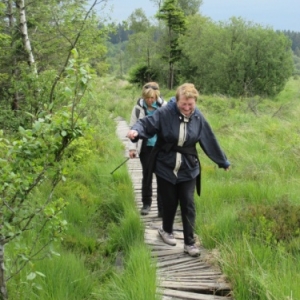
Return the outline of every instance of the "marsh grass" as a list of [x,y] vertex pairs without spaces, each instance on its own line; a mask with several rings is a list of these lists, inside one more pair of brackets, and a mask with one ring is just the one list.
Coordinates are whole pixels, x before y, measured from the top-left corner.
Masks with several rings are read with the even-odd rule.
[[[201,95],[198,105],[212,126],[232,165],[229,173],[219,169],[199,150],[202,167],[202,197],[195,196],[197,210],[196,231],[204,247],[219,253],[216,259],[233,287],[233,295],[236,300],[291,300],[300,299],[300,252],[300,233],[295,230],[287,243],[284,239],[276,241],[272,220],[268,219],[268,209],[286,201],[288,209],[281,208],[276,216],[282,221],[284,217],[296,217],[289,213],[294,206],[299,207],[300,161],[299,79],[289,81],[284,91],[274,99],[234,99],[223,97]],[[139,90],[124,81],[111,78],[95,79],[91,96],[85,108],[91,129],[70,151],[70,160],[66,165],[67,181],[58,186],[54,197],[64,199],[68,204],[62,215],[68,222],[67,230],[52,245],[53,251],[60,254],[32,262],[8,283],[10,299],[70,300],[83,299],[96,300],[147,300],[158,299],[155,263],[143,241],[144,228],[135,205],[132,186],[126,167],[122,166],[113,175],[109,173],[124,160],[124,146],[116,136],[114,117],[120,116],[129,121],[131,110],[140,94]],[[6,249],[8,259],[13,258],[14,248],[31,242],[31,234],[25,234],[24,239]],[[35,202],[48,196],[46,182],[35,195]],[[39,272],[34,280],[27,280],[26,276],[32,272]],[[163,91],[167,101],[174,93]],[[254,210],[253,221],[249,216]],[[293,220],[289,225],[295,225]]]
[[[124,160],[124,146],[115,133],[116,124],[113,120],[117,106],[124,111],[120,102],[127,106],[129,101],[123,99],[122,92],[128,99],[129,90],[123,91],[119,86],[120,94],[115,98],[114,92],[118,83],[106,79],[95,87],[97,96],[91,97],[85,108],[91,128],[86,133],[83,139],[74,144],[69,151],[70,160],[65,163],[66,182],[62,182],[55,191],[53,198],[62,199],[68,204],[61,215],[68,223],[66,230],[51,243],[51,247],[56,255],[50,255],[51,251],[45,252],[46,256],[31,262],[8,282],[9,298],[21,300],[33,299],[46,300],[107,299],[111,297],[102,288],[111,282],[115,282],[115,273],[122,284],[119,288],[119,292],[127,294],[127,299],[141,299],[145,297],[135,298],[129,298],[137,292],[133,290],[139,287],[139,296],[144,290],[148,292],[148,299],[154,299],[156,290],[156,277],[149,251],[145,246],[143,240],[143,227],[134,200],[133,188],[125,165],[120,168],[113,174],[110,172]],[[16,252],[15,247],[32,243],[31,234],[24,234],[17,243],[6,249],[7,259],[12,260]],[[49,191],[46,181],[34,195],[35,202],[46,198]],[[111,114],[107,113],[106,107],[111,107]],[[141,262],[135,264],[137,255]],[[141,278],[145,278],[145,282],[140,284]],[[115,106],[110,106],[113,101]],[[31,274],[36,274],[32,276],[26,277]],[[45,250],[50,250],[47,246]]]
[[108,284],[102,287],[101,292],[104,298],[100,299],[114,300],[116,299],[125,300],[155,300],[161,299],[159,295],[156,295],[157,288],[156,273],[156,268],[153,259],[151,259],[150,251],[146,247],[144,243],[137,242],[127,253],[126,258],[126,262],[124,268],[124,272],[121,274],[116,272]]
[[[196,200],[198,215],[196,224],[198,233],[204,246],[211,249],[216,248],[220,251],[219,262],[233,285],[234,297],[241,300],[246,299],[300,299],[300,289],[296,283],[299,279],[300,262],[299,260],[300,238],[299,188],[300,178],[299,157],[300,143],[299,127],[300,123],[298,115],[300,111],[299,96],[299,81],[291,80],[284,91],[274,99],[260,99],[253,112],[249,107],[253,98],[246,101],[235,99],[224,99],[204,97],[201,105],[232,165],[229,173],[217,168],[201,153],[201,159],[203,168],[202,179],[202,196]],[[276,227],[276,223],[282,224],[281,228]]]

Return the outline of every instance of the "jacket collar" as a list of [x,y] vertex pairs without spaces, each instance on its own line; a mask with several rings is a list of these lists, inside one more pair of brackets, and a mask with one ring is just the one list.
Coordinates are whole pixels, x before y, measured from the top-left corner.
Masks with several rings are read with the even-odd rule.
[[[145,100],[143,98],[139,98],[137,101],[137,105],[143,108],[144,106]],[[161,97],[159,97],[156,102],[158,107],[161,107],[164,101]]]

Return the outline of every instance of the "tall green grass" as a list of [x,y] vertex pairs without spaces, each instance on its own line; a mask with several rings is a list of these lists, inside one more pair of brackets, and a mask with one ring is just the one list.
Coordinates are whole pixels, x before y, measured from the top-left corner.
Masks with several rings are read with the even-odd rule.
[[[219,169],[199,150],[202,167],[202,194],[200,198],[195,195],[197,211],[196,230],[203,245],[217,254],[216,259],[232,285],[234,298],[238,300],[253,299],[291,300],[300,299],[299,277],[300,271],[300,238],[297,232],[286,240],[276,241],[273,230],[275,221],[267,219],[265,214],[271,207],[280,207],[279,203],[287,203],[292,211],[282,209],[275,217],[286,218],[286,227],[298,219],[294,214],[288,219],[289,213],[299,207],[300,159],[299,80],[291,80],[282,93],[273,99],[236,99],[202,95],[198,105],[212,126],[232,165],[229,173]],[[9,298],[21,300],[34,299],[47,300],[84,299],[95,300],[124,299],[128,300],[157,299],[157,283],[155,263],[143,241],[144,228],[135,205],[132,186],[125,164],[111,176],[110,172],[124,160],[124,147],[115,134],[114,117],[121,116],[129,122],[131,110],[140,94],[140,90],[123,81],[110,78],[97,78],[86,101],[85,112],[92,129],[69,149],[70,160],[66,164],[67,181],[59,185],[53,197],[63,199],[67,204],[62,217],[69,222],[65,232],[50,245],[56,255],[31,262],[8,282]],[[15,248],[32,242],[32,236],[28,233],[17,243],[6,248],[8,268],[15,254]],[[47,196],[47,183],[34,194],[35,202]],[[167,100],[175,92],[163,91]],[[35,272],[36,278],[26,277]],[[41,239],[48,238],[45,232]],[[252,221],[250,212],[254,213]]]
[[[232,165],[229,173],[217,168],[200,151],[203,168],[203,190],[201,198],[196,199],[198,215],[196,225],[198,233],[204,246],[211,249],[219,249],[218,260],[232,285],[235,299],[277,299],[300,299],[300,287],[295,283],[299,280],[300,268],[300,230],[294,229],[293,236],[285,236],[278,240],[276,234],[283,235],[285,228],[278,229],[282,233],[273,231],[276,226],[276,222],[283,222],[283,226],[299,228],[300,222],[299,208],[300,204],[299,195],[300,172],[299,163],[300,148],[299,119],[300,107],[299,98],[300,92],[299,81],[291,80],[284,91],[274,99],[230,99],[205,96],[199,104],[213,128]],[[273,210],[273,220],[267,219],[267,212],[275,206],[280,207],[280,203],[287,203],[285,208],[283,204],[276,214]],[[252,219],[248,217],[244,219],[248,211],[255,212]],[[293,204],[295,207],[293,215]]]
[[[144,298],[134,298],[136,287],[140,287],[140,295],[143,290],[147,290],[149,299],[154,299],[156,291],[156,274],[149,252],[143,241],[143,234],[144,230],[134,200],[133,188],[125,164],[113,174],[110,172],[124,160],[124,146],[116,135],[115,110],[119,102],[125,101],[122,94],[128,98],[128,93],[124,91],[115,99],[114,94],[116,82],[105,79],[102,83],[94,86],[84,109],[91,126],[83,138],[74,143],[68,151],[69,160],[65,164],[66,182],[62,182],[55,191],[53,197],[63,199],[67,205],[63,212],[63,217],[67,222],[67,229],[45,248],[44,256],[32,261],[8,282],[9,299],[25,300],[30,299],[48,300],[103,299],[111,299],[111,294],[107,293],[106,286],[114,285],[116,281],[122,283],[118,288],[118,292],[126,295],[127,299],[140,299]],[[14,260],[15,248],[23,244],[31,244],[34,231],[29,234],[23,235],[19,242],[6,249],[7,262]],[[46,198],[48,192],[46,181],[33,196],[36,202]],[[136,264],[136,256],[140,257],[140,263]],[[145,279],[144,285],[140,281],[141,277]],[[110,115],[106,112],[110,107]],[[55,255],[51,255],[50,248]],[[43,238],[47,239],[46,232]],[[115,106],[110,105],[115,101]]]

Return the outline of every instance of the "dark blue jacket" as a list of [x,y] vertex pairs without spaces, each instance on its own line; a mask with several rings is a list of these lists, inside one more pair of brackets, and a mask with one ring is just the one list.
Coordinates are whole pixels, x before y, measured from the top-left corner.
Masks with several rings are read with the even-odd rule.
[[[138,131],[138,138],[134,141],[151,137],[156,133],[159,140],[165,143],[169,143],[185,147],[192,147],[199,143],[205,154],[221,168],[228,168],[230,164],[220,147],[216,138],[210,126],[200,111],[197,107],[194,112],[188,119],[183,116],[178,109],[175,101],[169,101],[167,105],[156,111],[152,116],[148,116],[138,121],[131,129]],[[198,163],[192,163],[190,159],[187,155],[172,151],[168,151],[160,150],[156,157],[156,162],[154,170],[155,174],[174,184],[196,178],[200,171]],[[194,161],[197,162],[197,157]]]

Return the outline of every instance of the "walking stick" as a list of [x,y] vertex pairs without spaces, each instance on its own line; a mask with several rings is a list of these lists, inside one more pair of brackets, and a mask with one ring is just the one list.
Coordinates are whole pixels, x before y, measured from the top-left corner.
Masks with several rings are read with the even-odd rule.
[[113,170],[110,174],[112,174],[124,164],[131,158],[127,158],[124,162],[121,163],[118,167]]

